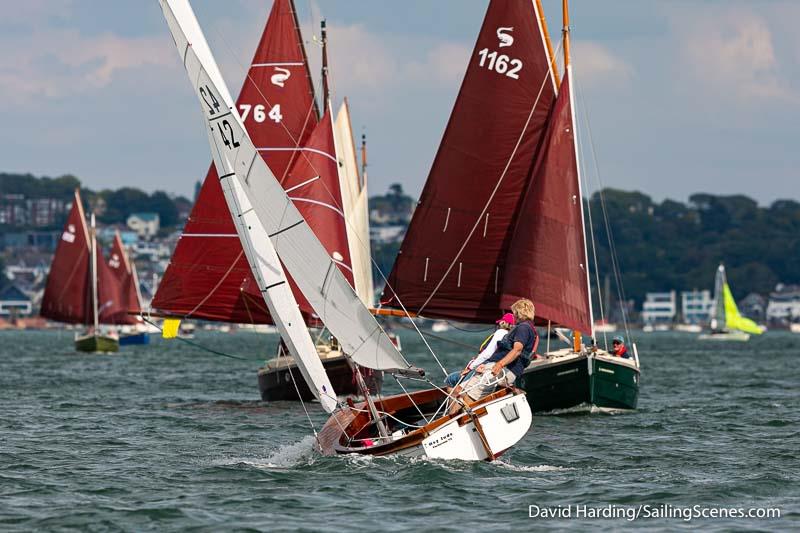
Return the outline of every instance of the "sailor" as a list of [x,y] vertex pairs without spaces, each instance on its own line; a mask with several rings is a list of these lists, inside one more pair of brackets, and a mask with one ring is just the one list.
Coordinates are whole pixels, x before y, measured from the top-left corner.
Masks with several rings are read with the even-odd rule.
[[[469,404],[493,392],[497,386],[511,386],[522,373],[529,363],[532,355],[538,347],[539,337],[533,324],[535,309],[533,302],[528,299],[520,299],[510,307],[517,324],[500,342],[496,351],[487,361],[476,368],[473,376],[463,387],[466,394],[461,396],[462,401]],[[451,409],[450,414],[456,413],[460,407],[460,403],[455,403]]]
[[[456,387],[461,382],[465,382],[473,376],[476,368],[485,362],[496,352],[498,344],[507,334],[516,323],[513,313],[505,313],[500,319],[496,321],[497,327],[496,331],[482,343],[479,354],[468,363],[463,370],[454,372],[448,375],[445,381],[446,386],[451,388]],[[458,389],[454,394],[458,394]]]
[[628,352],[624,342],[624,338],[621,336],[615,336],[612,341],[612,347],[611,354],[623,358],[630,358],[630,354]]

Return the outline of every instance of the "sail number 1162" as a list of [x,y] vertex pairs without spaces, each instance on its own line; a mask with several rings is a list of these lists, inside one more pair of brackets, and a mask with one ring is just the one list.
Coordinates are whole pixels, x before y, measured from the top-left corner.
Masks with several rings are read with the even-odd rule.
[[514,79],[519,79],[519,72],[523,66],[522,60],[517,59],[513,59],[504,54],[500,54],[496,51],[490,51],[487,47],[477,52],[480,58],[479,67],[485,67],[498,73]]

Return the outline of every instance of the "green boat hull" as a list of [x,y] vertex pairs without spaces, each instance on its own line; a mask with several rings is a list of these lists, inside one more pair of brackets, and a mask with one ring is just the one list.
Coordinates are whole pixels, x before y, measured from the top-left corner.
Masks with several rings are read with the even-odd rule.
[[532,365],[527,368],[520,381],[519,385],[526,393],[533,412],[544,412],[574,408],[583,405],[614,409],[635,409],[638,402],[639,374],[638,370],[622,363],[616,363],[593,357],[590,361],[585,355],[568,359],[561,363]]
[[593,365],[591,393],[591,404],[602,408],[625,409],[636,409],[638,403],[640,370],[621,364],[615,364],[599,358],[592,358]]
[[88,335],[88,336],[77,338],[75,341],[75,349],[78,351],[92,353],[103,352],[103,353],[119,351],[119,342],[117,338],[101,335]]

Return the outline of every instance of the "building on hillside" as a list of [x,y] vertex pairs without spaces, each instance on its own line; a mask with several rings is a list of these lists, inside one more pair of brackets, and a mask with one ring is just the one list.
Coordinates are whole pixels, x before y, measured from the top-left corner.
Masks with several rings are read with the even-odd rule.
[[5,318],[14,318],[24,316],[28,316],[32,314],[33,306],[32,300],[20,289],[15,284],[10,284],[0,291],[0,317]]
[[738,303],[738,306],[741,314],[757,322],[762,323],[766,320],[766,315],[767,299],[763,296],[754,292],[749,294]]
[[370,226],[370,240],[377,243],[388,243],[401,242],[407,229],[407,226],[397,225],[393,225],[389,226]]
[[645,325],[652,325],[671,324],[674,322],[677,312],[677,300],[675,290],[667,292],[654,292],[646,293],[646,297],[643,304],[641,316],[642,320]]
[[0,224],[19,227],[25,226],[42,228],[56,225],[61,222],[67,211],[71,206],[71,202],[56,198],[27,198],[21,194],[5,194],[0,196]]
[[687,324],[698,324],[709,323],[714,305],[713,299],[709,290],[694,290],[690,291],[681,291],[681,311],[682,321]]
[[22,232],[9,232],[0,234],[0,248],[13,250],[18,249],[36,249],[50,252],[54,251],[61,236],[61,231],[54,231],[50,232],[42,231],[26,231]]
[[770,324],[785,325],[795,322],[800,322],[800,285],[788,285],[778,284],[775,290],[770,295],[766,310],[766,319]]
[[158,213],[140,212],[129,215],[126,222],[128,227],[135,232],[142,238],[152,238],[157,234],[160,228],[160,221]]

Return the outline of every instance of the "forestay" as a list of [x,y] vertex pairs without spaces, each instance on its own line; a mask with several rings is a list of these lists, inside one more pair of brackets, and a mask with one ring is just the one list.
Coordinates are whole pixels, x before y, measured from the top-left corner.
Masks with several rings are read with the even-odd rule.
[[[242,162],[235,157],[242,151],[236,150],[244,141],[244,129],[237,114],[233,109],[233,103],[190,6],[187,0],[160,0],[165,17],[190,79],[195,87],[209,128],[208,135],[215,166],[220,177],[223,191],[238,234],[252,272],[282,338],[287,345],[306,381],[326,411],[332,412],[337,406],[335,393],[325,372],[292,293],[275,249],[253,208],[245,191],[236,174]],[[251,167],[255,161],[267,168],[251,143],[247,155]],[[272,180],[278,189],[282,190],[273,176]],[[230,148],[232,158],[225,153]]]
[[[267,264],[272,269],[269,280],[260,280],[268,304],[275,305],[275,292],[291,296],[279,263],[269,254],[276,251],[284,265],[322,321],[339,340],[344,350],[359,364],[376,369],[386,369],[409,366],[363,304],[261,158],[246,132],[229,93],[187,0],[160,0],[180,54],[199,97],[207,120],[209,139],[229,205],[237,216],[237,227],[254,274],[266,273]],[[287,316],[289,310],[281,309],[281,317]],[[266,235],[269,239],[257,238]],[[231,205],[240,202],[245,205]]]

